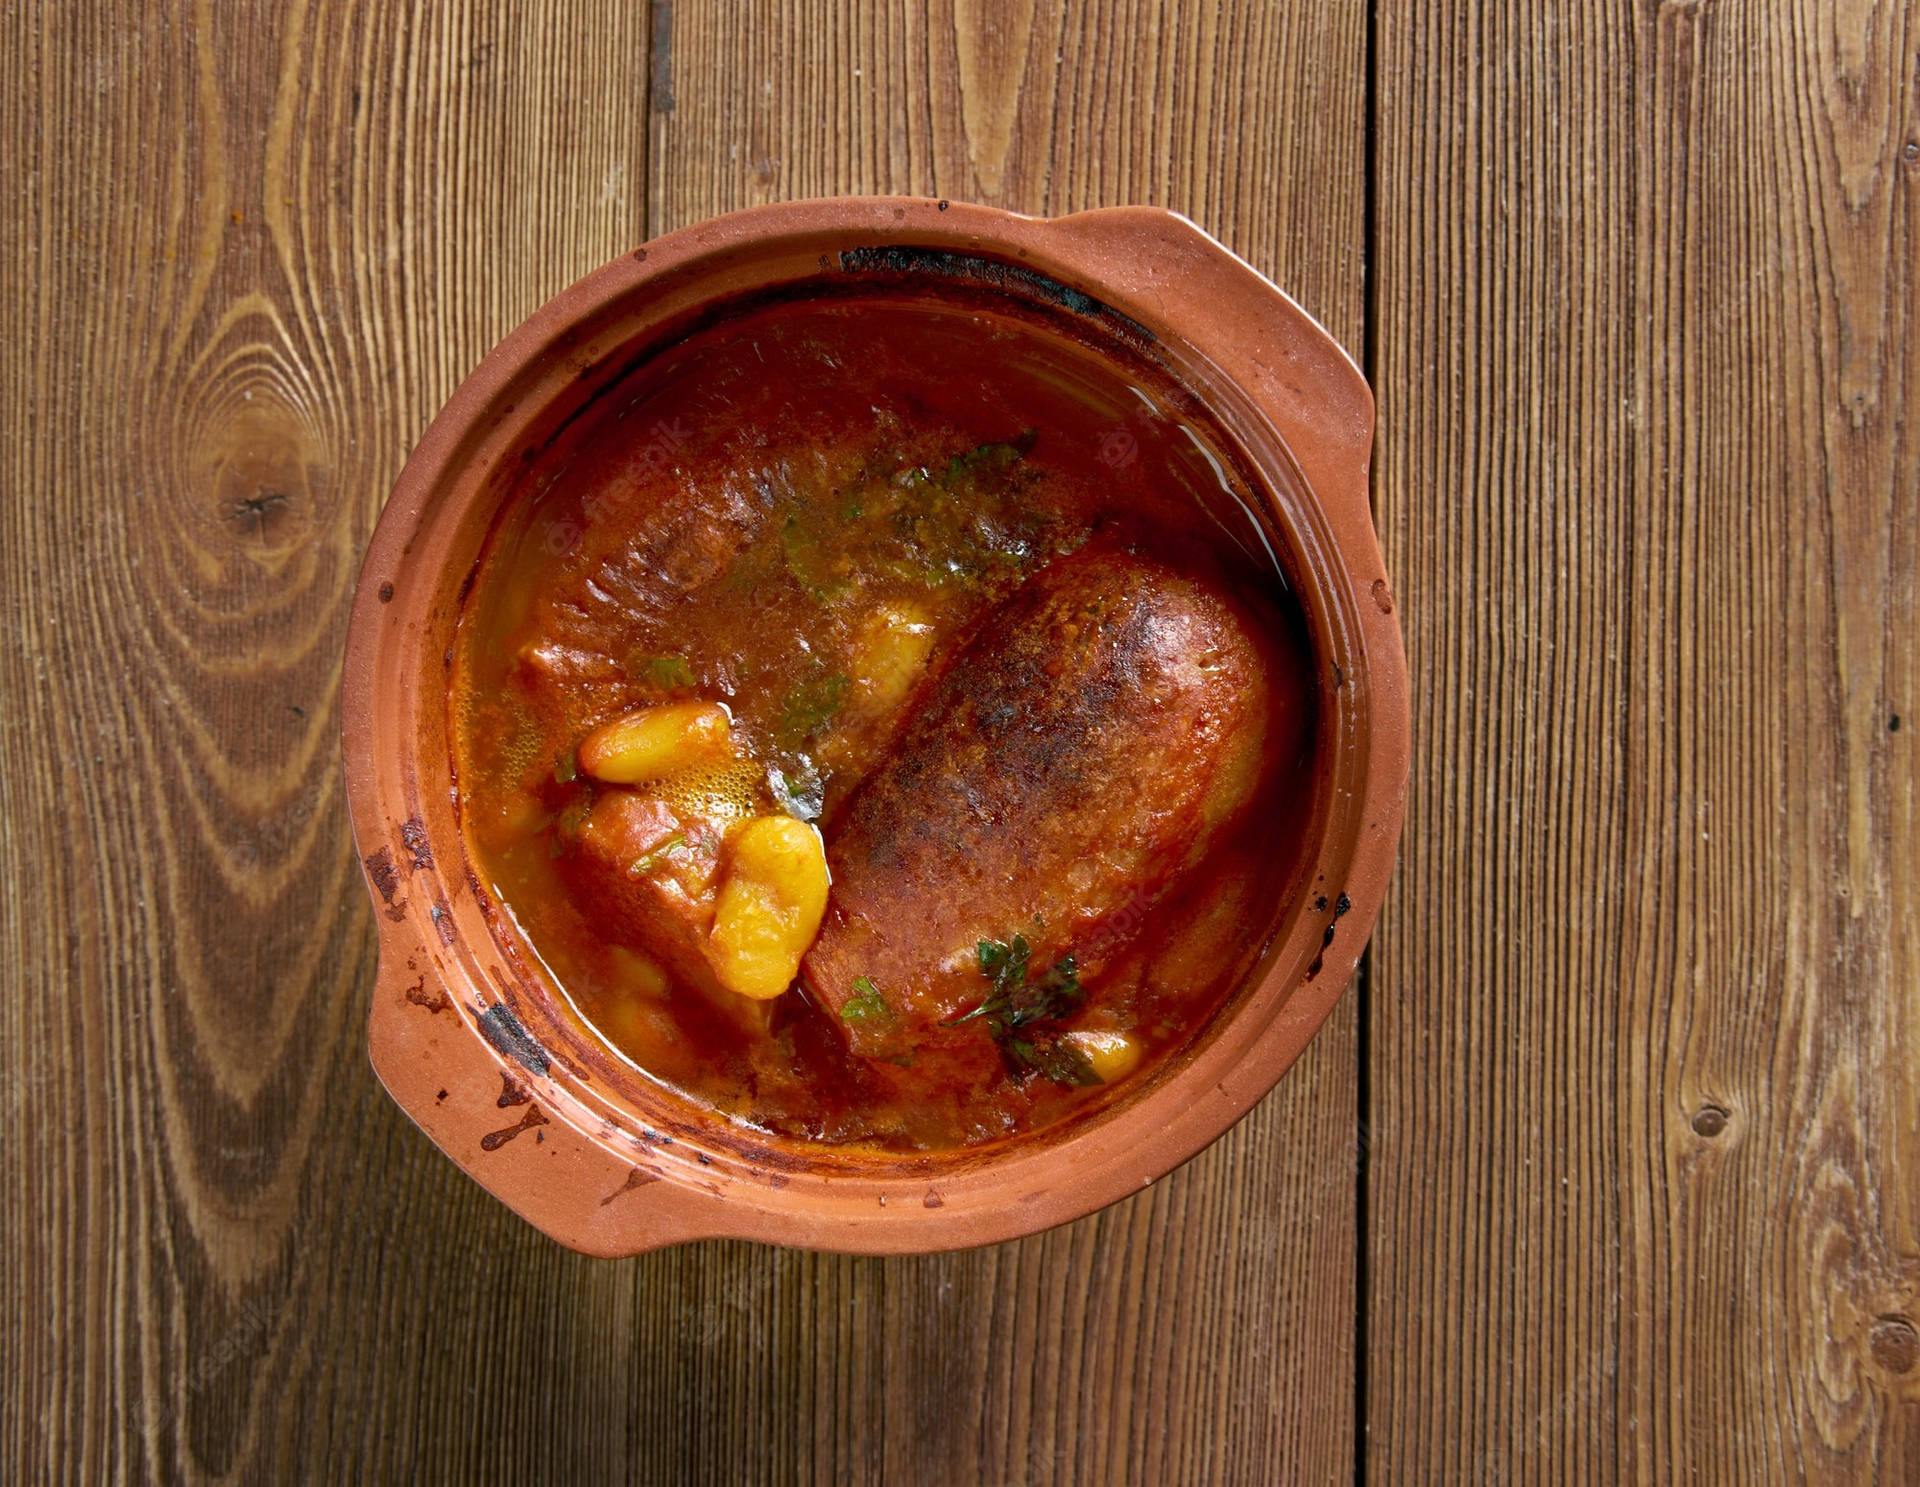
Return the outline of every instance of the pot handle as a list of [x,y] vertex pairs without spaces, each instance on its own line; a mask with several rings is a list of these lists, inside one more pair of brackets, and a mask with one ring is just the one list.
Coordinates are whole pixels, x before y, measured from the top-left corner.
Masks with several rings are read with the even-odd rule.
[[498,1199],[544,1233],[573,1249],[606,1258],[631,1255],[712,1232],[687,1221],[699,1199],[655,1166],[626,1159],[576,1129],[555,1110],[537,1047],[532,1065],[502,1054],[495,1042],[513,1049],[518,1024],[503,1032],[498,1008],[482,1013],[456,1004],[438,978],[433,955],[420,946],[405,954],[384,936],[370,1016],[368,1046],[373,1069],[391,1097],[440,1149]]
[[1335,534],[1363,593],[1385,577],[1370,507],[1370,467],[1374,430],[1374,397],[1359,367],[1328,331],[1284,291],[1187,218],[1161,208],[1134,206],[1089,210],[1046,222],[1046,245],[1054,267],[1083,282],[1104,285],[1115,306],[1158,334],[1179,330],[1182,337],[1227,351],[1237,365],[1253,369],[1243,388],[1286,443],[1311,491],[1336,529]]

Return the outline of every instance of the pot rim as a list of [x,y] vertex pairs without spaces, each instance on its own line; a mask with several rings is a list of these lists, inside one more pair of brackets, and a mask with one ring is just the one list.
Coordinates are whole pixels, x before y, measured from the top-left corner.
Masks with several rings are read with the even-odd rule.
[[[1012,1238],[1081,1217],[1159,1178],[1218,1138],[1268,1092],[1298,1057],[1342,993],[1378,912],[1397,847],[1408,751],[1406,680],[1399,630],[1368,507],[1373,404],[1363,376],[1333,338],[1279,289],[1185,218],[1155,207],[1114,207],[1049,220],[941,199],[851,196],[752,207],[659,237],[564,289],[497,345],[455,392],[409,458],[370,542],[352,609],[343,690],[343,748],[353,832],[379,916],[382,947],[368,1041],[378,1073],[407,1114],[477,1179],[544,1230],[577,1248],[614,1255],[697,1237],[736,1237],[861,1252],[931,1251]],[[647,321],[636,300],[691,295],[746,264],[826,242],[930,249],[1027,268],[1144,326],[1200,386],[1192,390],[1246,453],[1317,592],[1300,596],[1319,637],[1322,619],[1342,676],[1332,695],[1338,820],[1321,810],[1306,881],[1321,873],[1326,910],[1295,913],[1270,953],[1200,1035],[1133,1091],[1097,1114],[974,1152],[886,1161],[887,1170],[778,1156],[756,1137],[750,1154],[622,1119],[583,1069],[523,1025],[486,916],[491,913],[460,832],[428,831],[436,783],[452,783],[449,763],[421,757],[422,708],[446,707],[425,647],[439,626],[450,630],[476,562],[449,569],[455,526],[485,504],[484,528],[513,486],[506,461],[546,406],[519,406],[527,388],[598,375],[619,355],[579,341],[579,329],[626,314],[627,342]]]

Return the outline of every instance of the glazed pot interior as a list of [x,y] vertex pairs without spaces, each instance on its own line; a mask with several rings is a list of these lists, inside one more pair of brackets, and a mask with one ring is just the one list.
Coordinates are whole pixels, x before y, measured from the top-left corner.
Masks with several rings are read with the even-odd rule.
[[[400,693],[375,726],[382,794],[403,793],[416,891],[430,884],[434,973],[501,1055],[543,1079],[557,1114],[605,1144],[691,1162],[686,1180],[775,1177],[762,1201],[779,1203],[782,1190],[856,1178],[861,1194],[921,1193],[934,1175],[947,1181],[986,1170],[1017,1187],[1020,1167],[1099,1126],[1152,1128],[1157,1102],[1184,1098],[1177,1088],[1235,1068],[1299,987],[1317,976],[1355,844],[1370,735],[1368,665],[1351,582],[1321,508],[1281,435],[1207,353],[1166,326],[1148,326],[1035,269],[991,251],[899,243],[873,248],[820,232],[762,239],[683,265],[603,300],[569,322],[529,326],[520,365],[464,411],[458,438],[423,495],[405,562],[389,575],[367,573],[400,624],[383,627]],[[1223,502],[1239,503],[1244,538],[1272,543],[1277,579],[1292,588],[1317,669],[1317,735],[1301,862],[1271,910],[1264,952],[1219,1013],[1168,1058],[1077,1117],[986,1145],[920,1153],[849,1150],[766,1133],[717,1114],[659,1084],[618,1053],[576,1013],[484,881],[462,829],[449,703],[458,626],[492,533],[549,475],[571,435],[691,337],[777,300],[848,297],[933,301],[996,316],[1064,355],[1100,357],[1120,380],[1147,386],[1204,436]]]

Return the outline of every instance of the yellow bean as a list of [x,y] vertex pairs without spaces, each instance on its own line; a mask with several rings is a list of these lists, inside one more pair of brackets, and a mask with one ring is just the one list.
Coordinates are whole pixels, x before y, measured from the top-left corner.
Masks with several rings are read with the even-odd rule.
[[688,767],[726,757],[730,746],[730,724],[726,711],[715,703],[668,703],[637,709],[595,730],[579,746],[578,757],[581,770],[599,781],[616,784],[640,784],[659,780]]
[[1098,1030],[1082,1029],[1064,1033],[1061,1038],[1085,1057],[1102,1084],[1113,1084],[1124,1078],[1138,1066],[1142,1056],[1142,1049],[1138,1040],[1119,1030]]
[[685,1066],[691,1050],[685,1047],[682,1035],[672,1013],[659,1001],[621,994],[607,998],[597,1010],[596,1021],[618,1048],[647,1067],[664,1073]]
[[549,823],[551,815],[539,797],[524,789],[502,785],[496,793],[476,792],[473,798],[473,827],[476,837],[490,850],[501,851],[517,844]]
[[924,609],[910,602],[902,602],[878,609],[862,628],[852,662],[859,701],[873,708],[884,708],[902,699],[923,673],[934,638],[934,630]]
[[733,836],[716,905],[710,940],[710,959],[721,985],[743,996],[763,1001],[778,996],[790,986],[818,931],[828,897],[829,877],[821,837],[813,827],[788,816],[762,816],[748,823]]
[[609,948],[609,960],[618,986],[621,991],[656,1000],[664,999],[670,991],[670,981],[664,969],[651,958],[620,945]]

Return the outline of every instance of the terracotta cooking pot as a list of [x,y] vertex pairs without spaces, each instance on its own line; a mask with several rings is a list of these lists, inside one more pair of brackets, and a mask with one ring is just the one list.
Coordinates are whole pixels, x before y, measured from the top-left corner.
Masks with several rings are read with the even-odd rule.
[[[1009,1239],[1080,1217],[1154,1181],[1216,1138],[1260,1100],[1301,1053],[1345,987],[1379,910],[1401,827],[1409,722],[1401,638],[1368,507],[1373,401],[1361,373],[1325,331],[1278,289],[1185,219],[1158,209],[1116,207],[1048,221],[950,202],[868,197],[763,206],[670,234],[597,271],[550,301],[484,359],[429,429],[401,475],[369,548],[351,617],[344,685],[345,765],[353,828],[377,912],[381,943],[369,1038],[373,1066],[393,1098],[452,1159],[534,1225],[580,1251],[621,1256],[688,1239],[725,1236],[855,1252],[923,1252]],[[1261,963],[1203,1032],[1088,1116],[984,1148],[920,1155],[849,1151],[765,1135],[723,1119],[641,1076],[584,1026],[554,989],[508,968],[531,961],[501,952],[511,928],[470,863],[453,785],[448,710],[455,627],[490,526],[555,432],[590,401],[717,307],[778,285],[837,282],[865,273],[1048,302],[1059,315],[1123,326],[1237,445],[1285,544],[1319,667],[1320,726],[1307,868]]]

